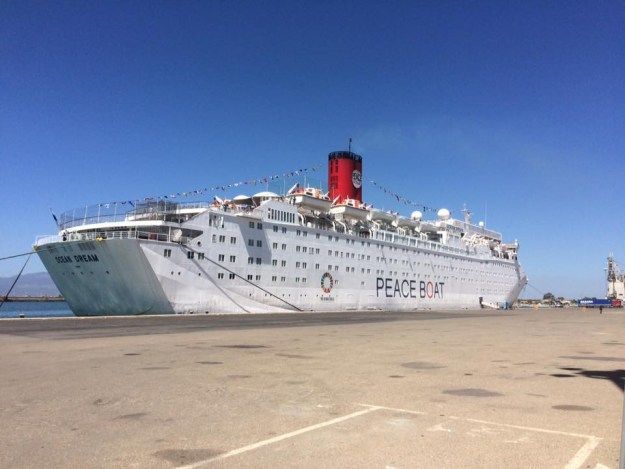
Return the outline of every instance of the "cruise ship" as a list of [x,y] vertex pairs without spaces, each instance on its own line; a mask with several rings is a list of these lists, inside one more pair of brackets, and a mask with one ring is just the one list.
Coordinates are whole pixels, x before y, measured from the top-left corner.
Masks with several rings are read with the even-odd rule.
[[431,309],[463,309],[510,307],[528,282],[518,260],[518,242],[504,243],[500,234],[472,221],[468,211],[458,220],[445,208],[438,210],[434,219],[427,220],[419,210],[405,216],[364,205],[362,195],[362,157],[348,150],[328,154],[328,193],[318,188],[296,185],[282,195],[267,191],[198,203],[179,203],[161,198],[132,204],[126,212],[102,215],[100,203],[97,214],[79,211],[67,212],[60,218],[58,235],[39,237],[33,246],[72,311],[78,316],[193,313],[200,314],[376,310],[392,312]]

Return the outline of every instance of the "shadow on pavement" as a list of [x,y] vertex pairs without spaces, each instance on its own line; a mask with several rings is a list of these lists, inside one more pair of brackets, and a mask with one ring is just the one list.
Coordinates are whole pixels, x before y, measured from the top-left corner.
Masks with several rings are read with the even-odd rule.
[[[565,367],[559,369],[571,372],[573,372],[578,376],[596,379],[602,379],[611,381],[619,390],[624,391],[625,383],[625,370],[621,369],[607,370],[588,370],[581,368]],[[558,377],[557,375],[551,375]]]

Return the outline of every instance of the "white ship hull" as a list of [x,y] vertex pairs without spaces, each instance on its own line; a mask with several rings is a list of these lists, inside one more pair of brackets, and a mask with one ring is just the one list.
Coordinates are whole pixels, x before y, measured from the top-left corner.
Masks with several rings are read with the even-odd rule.
[[[74,232],[75,241],[55,237],[38,243],[35,248],[53,280],[75,314],[81,316],[98,315],[196,313],[257,313],[287,311],[325,311],[370,310],[399,311],[429,309],[471,309],[486,305],[512,305],[526,283],[526,278],[516,259],[494,258],[486,245],[455,247],[380,231],[367,238],[258,217],[239,216],[210,209],[184,224],[202,233],[185,243],[152,239],[142,239],[136,232],[118,232],[120,237]],[[274,211],[288,204],[275,202]]]

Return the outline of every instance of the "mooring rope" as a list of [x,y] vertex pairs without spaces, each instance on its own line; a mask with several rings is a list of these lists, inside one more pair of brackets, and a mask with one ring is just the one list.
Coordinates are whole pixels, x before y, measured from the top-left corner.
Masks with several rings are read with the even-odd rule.
[[16,277],[8,291],[0,303],[0,308],[1,308],[8,298],[8,297],[19,279],[25,268],[30,258],[30,254],[26,260],[24,264]]

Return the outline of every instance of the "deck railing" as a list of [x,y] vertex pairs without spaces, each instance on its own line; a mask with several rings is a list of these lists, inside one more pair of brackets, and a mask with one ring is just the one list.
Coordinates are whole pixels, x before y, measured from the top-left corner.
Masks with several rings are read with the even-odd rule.
[[145,202],[133,204],[129,203],[104,204],[100,204],[78,208],[62,213],[59,218],[59,229],[63,230],[74,227],[101,223],[122,222],[132,220],[165,220],[167,215],[191,209],[203,209],[208,208],[212,205],[207,202],[199,202],[175,203],[162,201],[154,202]]
[[58,242],[81,241],[103,241],[109,239],[138,239],[162,242],[174,242],[180,244],[187,244],[190,238],[185,236],[178,236],[174,234],[166,233],[161,233],[137,230],[126,230],[122,231],[98,231],[82,233],[76,233],[72,232],[61,235],[49,235],[41,236],[36,239],[35,246],[41,246],[46,244]]

